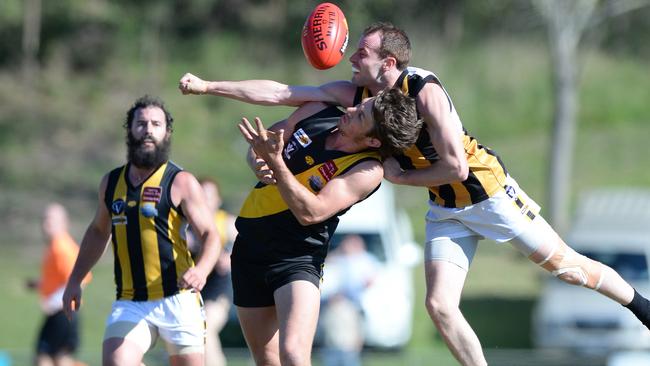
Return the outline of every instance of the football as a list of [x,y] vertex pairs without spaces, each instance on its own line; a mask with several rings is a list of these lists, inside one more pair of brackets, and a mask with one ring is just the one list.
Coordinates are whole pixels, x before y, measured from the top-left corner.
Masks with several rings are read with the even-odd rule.
[[340,62],[344,55],[348,42],[349,36],[348,25],[345,16],[341,10],[337,5],[330,3],[321,3],[312,11],[306,20],[303,28],[301,41],[304,54],[307,59],[312,66],[320,70],[331,68]]

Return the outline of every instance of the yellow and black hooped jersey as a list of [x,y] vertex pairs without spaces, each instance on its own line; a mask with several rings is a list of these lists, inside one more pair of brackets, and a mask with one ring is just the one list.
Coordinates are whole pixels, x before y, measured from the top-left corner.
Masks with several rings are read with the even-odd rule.
[[[299,182],[313,193],[317,193],[332,179],[347,172],[359,163],[369,160],[380,160],[379,153],[368,150],[356,153],[349,153],[325,149],[326,140],[336,127],[342,113],[337,107],[329,106],[323,110],[299,122],[295,127],[283,150],[283,158],[287,166]],[[257,241],[266,240],[270,237],[289,243],[304,243],[319,246],[326,245],[338,222],[338,217],[342,212],[319,224],[304,226],[298,222],[283,199],[276,185],[268,185],[258,182],[245,201],[236,222],[240,241],[244,237]]]
[[[443,207],[458,208],[463,207],[480,202],[490,197],[500,190],[504,188],[507,171],[500,158],[494,151],[482,145],[464,129],[450,97],[445,89],[450,106],[449,118],[461,137],[469,167],[469,175],[465,181],[432,187],[428,187],[430,200]],[[415,144],[400,154],[394,156],[404,170],[421,169],[430,166],[440,159],[431,143],[429,133],[424,125]],[[401,73],[394,87],[415,98],[425,85],[430,82],[436,83],[444,88],[436,75],[428,71],[413,67],[409,67]],[[354,101],[355,105],[365,98],[372,96],[369,90],[358,86]]]
[[180,291],[177,282],[181,275],[194,264],[189,252],[185,238],[181,234],[184,217],[182,211],[172,203],[170,191],[174,177],[183,169],[169,161],[160,167],[139,186],[132,186],[127,178],[130,164],[115,169],[109,173],[107,187],[105,193],[105,203],[111,215],[112,223],[112,240],[114,255],[114,270],[117,299],[139,301],[154,300],[173,295]]

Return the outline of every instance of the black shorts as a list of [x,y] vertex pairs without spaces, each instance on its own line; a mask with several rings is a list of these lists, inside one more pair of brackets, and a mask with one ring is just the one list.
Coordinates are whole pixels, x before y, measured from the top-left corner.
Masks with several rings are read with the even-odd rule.
[[269,264],[270,263],[256,263],[233,258],[231,262],[232,271],[233,293],[234,296],[233,303],[238,306],[243,307],[263,307],[275,305],[273,294],[279,288],[291,282],[302,280],[308,281],[313,284],[318,288],[322,275],[322,262],[308,261],[287,261]]
[[79,335],[78,330],[79,326],[79,322],[77,314],[73,314],[72,319],[69,321],[62,310],[52,315],[46,317],[38,337],[36,347],[37,354],[46,354],[52,356],[63,354],[72,354],[77,350],[79,343]]
[[240,232],[234,244],[231,256],[231,273],[233,288],[233,303],[238,306],[245,307],[260,307],[273,306],[275,303],[273,295],[277,289],[293,281],[306,280],[318,287],[322,276],[322,269],[327,250],[327,245],[310,245],[302,241],[282,239],[270,235],[264,239],[257,235],[244,235]]

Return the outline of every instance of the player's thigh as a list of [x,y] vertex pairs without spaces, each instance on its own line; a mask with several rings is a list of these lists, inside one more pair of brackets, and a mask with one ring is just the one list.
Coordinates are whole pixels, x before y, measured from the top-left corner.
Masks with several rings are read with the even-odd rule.
[[176,354],[172,354],[170,353],[169,357],[169,361],[171,366],[203,366],[205,362],[204,352],[197,352],[189,351],[191,352]]
[[439,305],[452,306],[458,306],[469,267],[475,253],[479,237],[474,236],[466,236],[468,237],[450,238],[438,238],[430,241],[426,244],[425,253],[425,278],[427,291],[426,296],[428,302],[434,302]]
[[[133,336],[129,338],[109,337],[104,339],[102,349],[102,354],[103,366],[140,366],[145,352],[143,343],[150,343],[144,340]],[[144,333],[141,333],[141,336],[145,336]]]
[[509,241],[510,244],[533,262],[540,264],[548,260],[559,247],[567,247],[564,242],[550,225],[545,220],[542,216],[538,215],[522,233]]
[[279,323],[280,333],[280,340],[281,346],[287,342],[294,346],[305,347],[310,350],[315,332],[318,318],[320,302],[320,293],[318,287],[308,280],[297,280],[289,283],[277,289],[274,294]]
[[241,328],[246,341],[254,356],[261,355],[269,352],[278,354],[278,324],[275,306],[257,307],[245,307],[237,306],[237,312]]

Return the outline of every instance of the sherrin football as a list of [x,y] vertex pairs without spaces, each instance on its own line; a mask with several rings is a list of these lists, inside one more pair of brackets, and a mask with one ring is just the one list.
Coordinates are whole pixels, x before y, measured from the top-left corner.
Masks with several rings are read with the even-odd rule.
[[321,3],[313,10],[307,19],[303,27],[301,43],[305,56],[311,65],[316,68],[322,70],[330,68],[339,63],[343,57],[348,43],[349,35],[348,27],[346,19],[342,11],[337,5],[330,3]]

